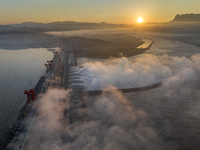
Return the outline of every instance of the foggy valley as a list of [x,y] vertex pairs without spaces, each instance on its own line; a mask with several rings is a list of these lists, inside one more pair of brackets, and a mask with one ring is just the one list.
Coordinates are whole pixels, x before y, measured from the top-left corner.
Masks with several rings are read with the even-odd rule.
[[[75,150],[135,150],[182,150],[191,149],[196,150],[200,148],[200,103],[199,98],[200,82],[200,51],[199,32],[200,22],[194,22],[195,16],[190,24],[186,20],[180,23],[180,16],[187,19],[188,15],[177,15],[174,20],[164,23],[149,23],[129,25],[123,24],[96,23],[65,21],[67,22],[40,23],[28,22],[20,24],[0,25],[0,48],[2,64],[6,66],[1,68],[4,72],[0,75],[5,81],[10,74],[8,84],[10,85],[5,91],[16,90],[15,83],[18,79],[22,88],[17,87],[21,93],[13,93],[17,99],[22,99],[12,105],[12,97],[6,97],[7,93],[0,97],[2,110],[1,115],[1,135],[0,140],[3,141],[19,114],[20,110],[26,103],[26,95],[22,95],[25,88],[33,88],[44,73],[48,79],[43,81],[49,85],[44,87],[44,91],[38,95],[36,100],[30,103],[31,111],[24,115],[21,123],[24,128],[12,134],[12,139],[3,143],[3,148],[31,150],[39,149],[44,150],[48,149],[62,150],[66,149]],[[124,93],[119,89],[139,88],[151,85],[160,82],[159,86],[142,91]],[[44,64],[37,68],[36,62],[45,63],[48,55],[49,59],[55,60],[53,69],[46,72]],[[16,77],[10,66],[19,68],[24,77]],[[86,91],[102,90],[102,94],[90,95]],[[12,115],[7,113],[3,105],[11,111],[13,110]],[[28,117],[32,110],[36,111],[33,116]],[[9,53],[13,53],[18,59],[11,61],[14,56]],[[34,55],[34,51],[41,51],[36,53],[42,57]],[[139,47],[148,42],[147,46]],[[4,90],[2,83],[2,91]]]

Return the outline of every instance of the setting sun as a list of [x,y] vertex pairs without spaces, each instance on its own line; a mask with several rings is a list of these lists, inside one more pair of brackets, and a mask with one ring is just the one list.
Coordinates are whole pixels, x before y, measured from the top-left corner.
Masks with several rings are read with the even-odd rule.
[[137,19],[138,24],[139,23],[142,23],[143,21],[143,19],[141,17]]

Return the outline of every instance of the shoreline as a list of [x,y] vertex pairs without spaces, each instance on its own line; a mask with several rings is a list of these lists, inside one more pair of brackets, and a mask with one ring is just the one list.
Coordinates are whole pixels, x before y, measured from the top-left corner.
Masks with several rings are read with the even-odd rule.
[[146,43],[144,43],[136,48],[132,50],[134,51],[130,52],[132,53],[127,55],[122,54],[122,57],[120,53],[119,56],[106,56],[104,57],[96,55],[95,56],[93,55],[76,54],[76,52],[75,50],[76,57],[82,58],[83,57],[94,59],[102,59],[117,58],[126,57],[130,57],[134,56],[139,55],[150,49],[153,44],[155,41],[155,40],[147,38],[145,38],[151,40],[151,43],[145,48],[137,48],[139,47],[145,44]]

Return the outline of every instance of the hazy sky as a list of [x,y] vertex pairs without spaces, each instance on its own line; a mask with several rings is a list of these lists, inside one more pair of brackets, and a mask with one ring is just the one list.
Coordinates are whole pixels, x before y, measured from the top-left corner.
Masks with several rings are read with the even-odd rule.
[[172,20],[176,14],[195,13],[200,13],[200,0],[0,0],[0,24],[5,24],[27,22],[25,21],[43,22],[45,23],[55,21],[77,21],[81,22],[85,21],[92,22],[102,22],[104,21],[110,23],[126,23],[130,24],[135,22],[138,17],[142,17],[145,22],[166,22]]

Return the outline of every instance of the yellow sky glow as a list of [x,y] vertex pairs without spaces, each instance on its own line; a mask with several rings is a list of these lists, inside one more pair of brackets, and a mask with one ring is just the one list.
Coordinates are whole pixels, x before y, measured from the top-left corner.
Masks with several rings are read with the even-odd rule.
[[[173,20],[176,14],[195,13],[200,13],[199,9],[200,1],[196,0],[190,0],[190,2],[184,0],[170,1],[160,0],[159,3],[155,0],[149,1],[150,0],[139,1],[121,0],[113,1],[101,0],[103,1],[91,0],[75,0],[71,1],[55,0],[46,0],[42,1],[38,0],[31,1],[15,0],[8,0],[4,1],[1,1],[0,10],[1,15],[0,20],[0,24],[19,23],[31,21],[36,22],[46,23],[56,21],[66,21],[89,22],[103,22],[121,24],[131,24],[136,23],[138,16],[142,16],[144,20],[143,22],[167,22]],[[180,7],[180,1],[182,2]]]

